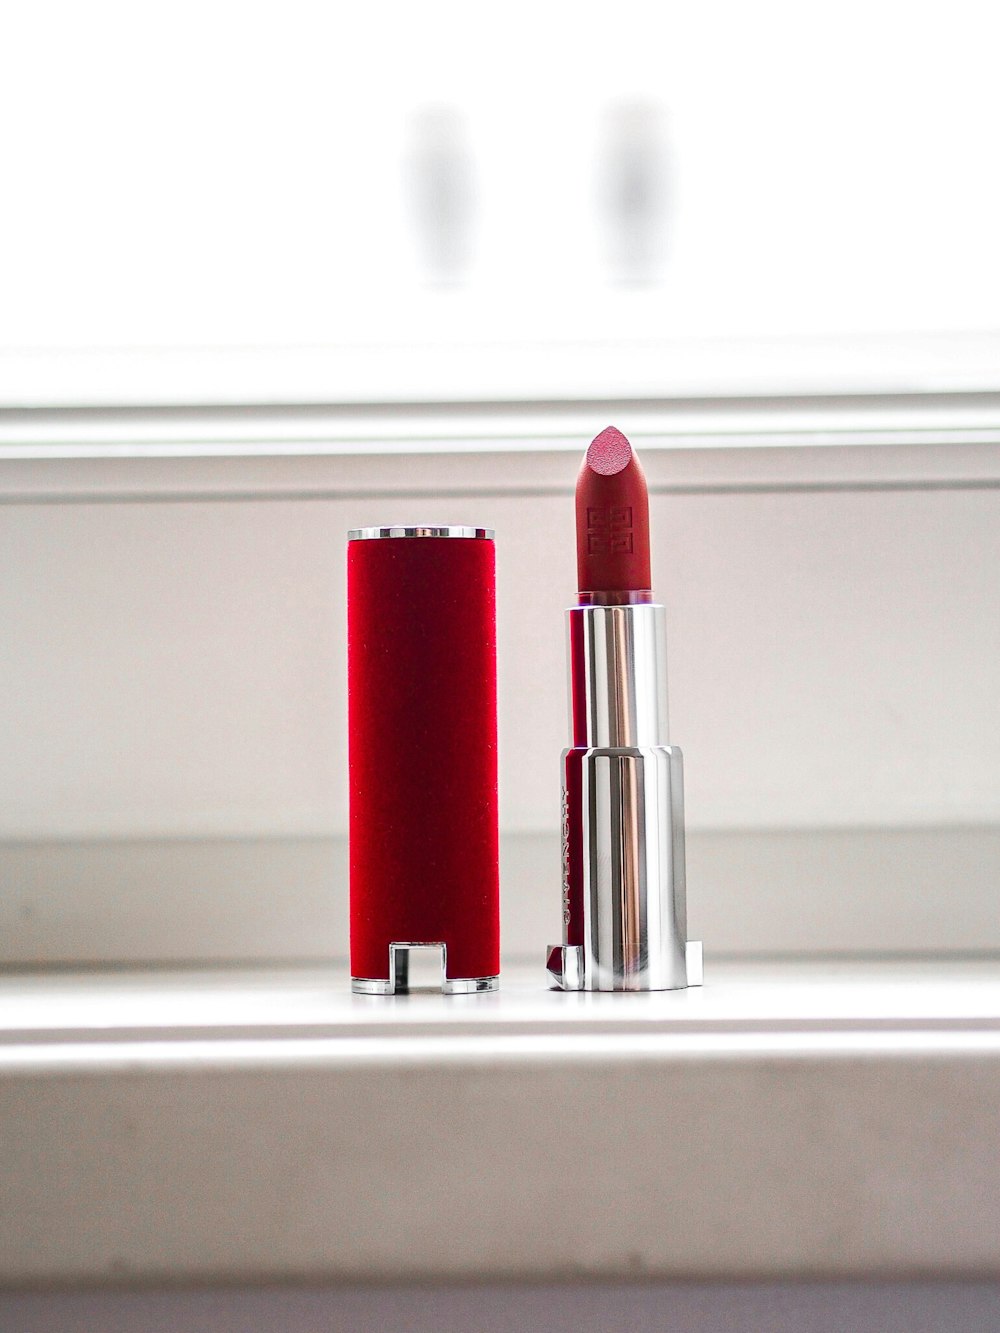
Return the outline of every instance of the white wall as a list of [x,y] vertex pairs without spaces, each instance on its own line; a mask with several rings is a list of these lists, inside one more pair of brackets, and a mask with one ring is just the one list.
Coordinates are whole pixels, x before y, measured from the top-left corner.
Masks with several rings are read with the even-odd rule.
[[[477,522],[497,529],[499,619],[502,828],[510,837],[556,834],[560,751],[566,738],[563,608],[573,596],[572,489],[578,460],[564,453],[497,455],[195,461],[169,472],[160,460],[112,474],[98,461],[7,470],[0,524],[0,868],[25,895],[64,885],[47,860],[28,883],[16,844],[100,840],[341,839],[346,831],[344,535],[348,527],[391,520]],[[651,485],[655,584],[669,611],[671,732],[685,752],[693,864],[707,863],[735,830],[762,838],[802,830],[979,833],[1000,821],[1000,447],[652,452],[644,456]],[[504,884],[506,918],[537,917],[535,898],[557,893],[541,858]],[[722,929],[740,893],[767,890],[739,884],[740,858],[729,857],[728,879],[713,890]],[[16,920],[13,956],[29,959],[40,942]],[[973,912],[951,944],[975,948],[980,917]],[[891,911],[871,947],[895,947]],[[996,878],[995,842],[990,841],[980,889]],[[322,890],[324,870],[302,881],[305,897]],[[943,846],[934,880],[946,879],[953,856]],[[288,952],[270,910],[272,953]],[[900,925],[904,948],[923,941]],[[528,947],[510,926],[507,947]],[[344,952],[329,933],[320,951]]]
[[[513,831],[552,828],[558,810],[558,754],[566,739],[563,608],[573,598],[572,459],[564,494],[449,498],[7,505],[0,509],[0,578],[2,764],[0,768],[0,838],[329,834],[346,831],[344,537],[349,525],[430,517],[495,525],[498,560],[503,826]],[[688,757],[688,819],[693,828],[788,828],[995,822],[1000,806],[1000,489],[654,495],[654,582],[669,611],[672,733]]]

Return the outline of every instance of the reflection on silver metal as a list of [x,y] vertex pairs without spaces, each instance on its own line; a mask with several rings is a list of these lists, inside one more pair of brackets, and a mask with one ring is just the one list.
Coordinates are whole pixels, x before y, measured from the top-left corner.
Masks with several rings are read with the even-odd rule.
[[566,990],[583,990],[583,950],[581,946],[558,945],[550,947],[547,960],[547,971],[559,987]]
[[449,995],[457,995],[472,994],[497,991],[499,987],[499,976],[489,976],[484,977],[444,980],[442,987],[442,993]]
[[608,748],[657,746],[667,744],[666,642],[664,608],[657,603],[611,606],[578,606],[567,612],[570,646],[570,698],[574,748]]
[[495,530],[469,526],[399,526],[367,527],[348,530],[348,541],[396,538],[458,538],[488,540],[494,540]]
[[[549,951],[548,970],[558,985],[566,990],[639,991],[677,989],[701,982],[700,955],[687,941],[682,754],[667,742],[667,717],[664,608],[656,603],[618,606],[581,606],[569,610],[571,713],[574,745],[563,754],[565,782],[564,902],[582,915],[573,932],[582,944],[556,946]],[[570,862],[578,867],[581,884],[569,886]]]
[[[445,995],[461,995],[496,991],[499,987],[499,976],[449,979],[447,975],[447,945],[442,942],[392,942],[389,946],[389,979],[352,978],[351,983],[353,993],[369,995],[383,995],[406,994],[414,990],[439,989]],[[432,970],[420,966],[429,962]]]

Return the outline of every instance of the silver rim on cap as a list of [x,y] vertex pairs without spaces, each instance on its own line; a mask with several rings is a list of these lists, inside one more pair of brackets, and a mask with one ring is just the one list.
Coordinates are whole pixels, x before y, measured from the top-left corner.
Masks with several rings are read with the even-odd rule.
[[348,531],[348,541],[396,538],[458,538],[488,540],[494,540],[494,530],[469,526],[392,526],[355,528]]

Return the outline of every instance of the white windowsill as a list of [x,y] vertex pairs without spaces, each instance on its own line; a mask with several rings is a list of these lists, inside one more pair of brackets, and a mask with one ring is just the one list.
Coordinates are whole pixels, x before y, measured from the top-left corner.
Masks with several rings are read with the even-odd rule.
[[4,1153],[0,1281],[10,1283],[314,1277],[343,1280],[428,1278],[555,1279],[580,1276],[996,1275],[1000,1270],[1000,1175],[995,1148],[1000,1069],[1000,962],[721,964],[709,957],[705,989],[653,996],[567,996],[545,990],[539,968],[506,970],[499,995],[448,999],[429,993],[392,1000],[350,996],[343,970],[308,969],[10,974],[0,980],[0,1107]]

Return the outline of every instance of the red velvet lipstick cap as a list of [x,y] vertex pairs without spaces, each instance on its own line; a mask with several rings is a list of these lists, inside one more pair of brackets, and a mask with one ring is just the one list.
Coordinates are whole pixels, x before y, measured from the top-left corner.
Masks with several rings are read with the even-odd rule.
[[496,641],[495,628],[495,557],[492,531],[467,527],[385,527],[353,530],[348,541],[348,681],[349,701],[351,973],[353,990],[372,995],[408,990],[413,949],[432,947],[441,958],[442,989],[451,994],[495,989],[499,970]]

